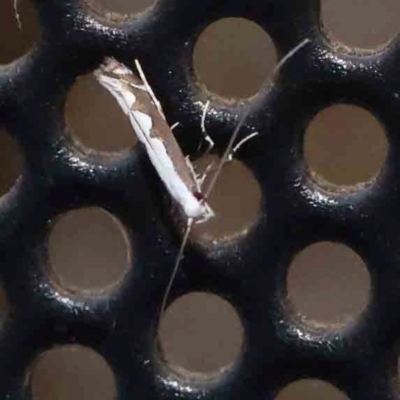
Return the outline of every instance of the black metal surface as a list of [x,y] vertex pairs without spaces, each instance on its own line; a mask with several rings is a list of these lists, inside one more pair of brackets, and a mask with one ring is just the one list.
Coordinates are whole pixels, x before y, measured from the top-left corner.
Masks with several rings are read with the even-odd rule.
[[[89,346],[104,356],[115,374],[119,399],[273,399],[277,391],[290,381],[306,377],[319,378],[331,382],[354,400],[399,398],[394,382],[400,324],[400,270],[399,266],[400,232],[400,165],[398,161],[400,118],[400,83],[397,63],[400,53],[396,41],[376,53],[356,55],[333,49],[319,27],[319,2],[315,0],[219,1],[160,0],[156,6],[138,18],[116,25],[94,17],[77,1],[35,0],[42,28],[42,39],[34,51],[13,65],[0,68],[0,121],[18,142],[25,160],[23,175],[13,190],[0,201],[0,276],[13,309],[0,336],[0,399],[27,399],[25,380],[28,368],[38,354],[57,344],[76,343]],[[155,333],[161,301],[180,241],[168,212],[169,202],[142,148],[138,147],[120,156],[110,157],[85,152],[73,143],[66,130],[63,113],[67,93],[77,76],[94,70],[104,56],[114,56],[133,68],[134,58],[140,59],[148,78],[165,109],[170,122],[180,121],[185,128],[177,136],[186,153],[194,154],[200,137],[199,126],[201,110],[192,103],[208,98],[195,81],[191,58],[196,38],[209,23],[223,17],[242,17],[255,21],[271,35],[281,57],[307,36],[313,42],[296,55],[282,70],[274,86],[261,89],[241,133],[243,137],[257,129],[262,135],[240,153],[240,158],[255,174],[263,194],[262,212],[255,227],[243,240],[208,251],[189,245],[170,300],[193,290],[209,291],[230,300],[242,319],[246,341],[240,360],[220,377],[206,382],[185,381],[164,368],[155,345]],[[52,284],[46,271],[47,259],[46,243],[53,219],[67,210],[91,205],[102,207],[118,217],[129,231],[131,244],[135,249],[135,263],[120,287],[108,295],[90,298],[74,297]],[[285,301],[285,275],[292,256],[307,245],[322,240],[343,242],[362,256],[371,273],[372,291],[369,305],[358,319],[344,329],[318,331],[296,321]],[[327,192],[311,179],[303,160],[302,141],[306,126],[318,110],[337,102],[358,104],[370,110],[385,126],[390,148],[384,170],[373,183],[347,191]],[[213,102],[216,112],[208,115],[208,131],[222,152],[245,104],[236,108]]]

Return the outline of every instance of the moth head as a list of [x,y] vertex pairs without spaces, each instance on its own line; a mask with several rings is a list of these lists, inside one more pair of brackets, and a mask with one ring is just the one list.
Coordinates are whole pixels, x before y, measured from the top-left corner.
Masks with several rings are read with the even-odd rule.
[[196,200],[195,204],[193,206],[190,210],[186,210],[187,216],[194,219],[195,223],[202,223],[207,221],[216,215],[215,214],[202,193],[197,191],[192,194]]
[[137,79],[133,73],[124,65],[113,58],[107,57],[104,61],[93,73],[99,83],[111,93],[116,99],[127,116],[131,110],[133,105],[136,101],[136,96],[134,92],[135,87],[135,83]]
[[112,57],[105,57],[102,63],[93,73],[94,75],[100,83],[107,88],[113,87],[114,89],[118,88],[122,88],[129,89],[129,87],[134,88],[140,88],[143,86],[143,82],[127,67],[122,63]]
[[200,201],[201,212],[199,216],[195,219],[195,223],[197,224],[207,222],[207,221],[215,216],[215,214],[214,212],[208,203],[204,200]]
[[97,74],[101,74],[107,76],[111,78],[119,79],[123,79],[125,77],[129,76],[129,77],[133,75],[132,71],[123,64],[112,57],[105,57],[102,63],[99,67],[94,73]]

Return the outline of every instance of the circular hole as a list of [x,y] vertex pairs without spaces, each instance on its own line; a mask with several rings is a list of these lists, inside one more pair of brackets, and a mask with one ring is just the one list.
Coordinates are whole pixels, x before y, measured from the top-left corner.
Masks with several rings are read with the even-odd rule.
[[130,253],[125,231],[120,223],[110,213],[98,208],[88,208],[69,212],[63,215],[56,220],[49,239],[49,255],[52,271],[62,286],[74,290],[103,290],[119,283],[130,266]]
[[159,330],[160,345],[164,356],[169,365],[178,372],[183,372],[182,369],[189,372],[214,374],[233,363],[240,354],[243,343],[243,329],[238,315],[233,307],[225,300],[213,294],[198,292],[185,295],[176,300],[166,311],[162,319]]
[[307,129],[304,145],[305,160],[313,172],[322,178],[336,185],[353,185],[369,181],[378,175],[386,159],[388,145],[384,129],[377,119],[369,112],[357,106],[340,104],[326,108],[317,114]]
[[314,379],[304,379],[291,383],[278,393],[274,400],[318,400],[322,399],[327,400],[349,400],[349,398],[346,394],[327,382]]
[[34,363],[31,375],[31,391],[33,400],[85,400],[89,399],[106,400],[113,400],[117,398],[116,387],[113,372],[103,358],[91,349],[80,346],[73,345],[69,345],[49,350],[42,354]]
[[287,281],[287,290],[288,298],[296,311],[306,317],[319,323],[332,324],[346,322],[356,317],[367,305],[370,287],[370,277],[367,269],[363,261],[353,250],[342,244],[327,242],[320,242],[307,247],[295,257],[288,272]]
[[78,78],[68,94],[65,110],[65,116],[67,125],[74,136],[84,145],[88,147],[99,151],[112,152],[119,151],[130,148],[137,143],[137,138],[128,118],[123,112],[118,104],[109,92],[100,85],[92,74],[88,74]]
[[398,0],[322,0],[322,20],[325,28],[330,36],[347,45],[367,49],[375,48],[386,43],[399,33],[400,4]]
[[268,34],[258,25],[248,20],[241,18],[226,18],[210,24],[200,36],[194,48],[194,68],[201,83],[205,85],[208,90],[220,96],[228,98],[246,98],[255,94],[271,72],[277,63],[277,56],[274,44]]
[[134,14],[138,14],[144,12],[156,4],[156,0],[87,0],[86,2],[92,10],[101,15],[116,22],[123,22],[127,16]]
[[[40,29],[36,12],[32,3],[30,0],[2,0],[0,3],[0,64],[6,64],[11,62],[25,54],[39,38],[40,34]],[[14,5],[16,5],[18,13],[15,12]],[[19,27],[18,16],[21,24],[21,28]]]
[[[205,223],[199,224],[195,224],[193,228],[193,235],[202,241],[209,242],[232,239],[234,237],[246,233],[256,222],[259,215],[261,200],[261,191],[258,183],[250,170],[240,161],[234,160],[225,165],[219,177],[209,198],[209,202],[215,214],[215,216]],[[217,166],[220,160],[218,156],[206,156],[193,163],[197,171],[205,171],[212,165],[203,184],[203,188],[207,189]]]
[[0,127],[0,196],[5,195],[15,183],[21,174],[22,174],[23,164],[22,158],[19,150],[16,144],[11,137],[3,127]]

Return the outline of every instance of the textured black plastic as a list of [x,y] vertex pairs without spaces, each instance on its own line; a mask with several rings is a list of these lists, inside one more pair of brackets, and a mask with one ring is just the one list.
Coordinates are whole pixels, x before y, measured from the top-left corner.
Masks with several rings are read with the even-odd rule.
[[[30,398],[25,385],[29,365],[46,349],[59,344],[76,343],[93,348],[105,358],[116,376],[118,399],[272,399],[286,383],[305,377],[324,379],[334,384],[353,400],[398,399],[395,378],[398,340],[400,333],[400,229],[400,168],[399,157],[400,105],[399,52],[397,40],[375,53],[357,55],[333,47],[321,31],[319,2],[315,0],[200,0],[162,0],[142,15],[118,24],[105,21],[75,0],[35,0],[42,29],[42,39],[31,53],[9,66],[0,67],[0,121],[18,142],[25,160],[23,175],[14,188],[0,200],[0,276],[13,309],[0,334],[0,398],[12,400]],[[190,244],[169,300],[193,290],[210,291],[229,300],[241,317],[246,341],[239,361],[219,377],[204,382],[180,378],[165,367],[155,345],[155,334],[161,300],[181,241],[170,217],[168,199],[142,147],[110,157],[83,150],[73,142],[66,129],[63,112],[67,94],[76,77],[94,70],[105,56],[114,56],[134,69],[134,58],[138,58],[171,123],[179,120],[183,127],[176,135],[185,153],[195,155],[200,136],[201,109],[193,103],[208,97],[195,80],[192,63],[193,47],[200,33],[214,20],[227,17],[243,17],[258,23],[270,34],[281,57],[306,37],[312,41],[283,68],[272,87],[267,83],[253,100],[233,107],[214,100],[214,111],[208,115],[208,132],[215,139],[218,151],[224,150],[241,112],[250,106],[252,110],[240,134],[241,138],[257,129],[262,134],[240,152],[239,158],[252,170],[264,195],[258,223],[243,240],[207,250]],[[115,215],[126,226],[135,254],[134,267],[111,294],[84,298],[67,293],[51,283],[47,271],[47,243],[52,221],[66,211],[86,206],[100,206]],[[372,287],[369,305],[353,324],[338,330],[318,330],[298,321],[285,301],[285,276],[292,256],[307,245],[320,240],[338,241],[352,248],[363,258],[370,272]],[[304,163],[302,145],[306,125],[320,109],[338,102],[357,104],[369,109],[385,126],[390,149],[383,171],[374,182],[346,191],[327,191],[312,180]]]

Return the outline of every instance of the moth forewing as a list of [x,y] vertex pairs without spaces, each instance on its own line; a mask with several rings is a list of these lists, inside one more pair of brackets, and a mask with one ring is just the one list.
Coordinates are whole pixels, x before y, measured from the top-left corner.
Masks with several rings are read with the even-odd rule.
[[155,102],[155,97],[148,84],[138,77],[123,64],[112,58],[107,58],[101,66],[94,73],[100,84],[106,88],[116,99],[125,113],[129,118],[139,140],[145,147],[150,160],[171,196],[180,207],[187,219],[192,219],[196,222],[201,222],[207,220],[214,215],[212,210],[202,195],[199,182],[193,173],[166,121],[159,102]]

